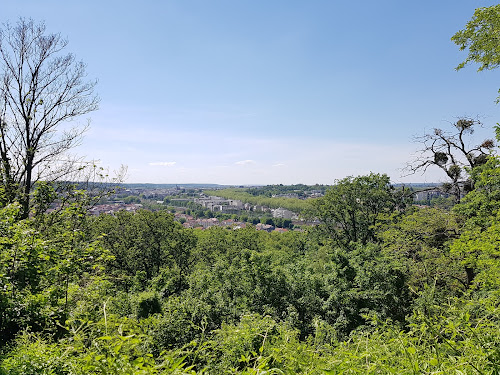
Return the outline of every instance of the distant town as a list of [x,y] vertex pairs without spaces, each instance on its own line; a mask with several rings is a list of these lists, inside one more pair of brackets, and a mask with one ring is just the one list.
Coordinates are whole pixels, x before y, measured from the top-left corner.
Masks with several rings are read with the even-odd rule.
[[[111,195],[102,199],[90,208],[89,213],[93,215],[108,214],[115,214],[120,211],[136,212],[141,209],[156,211],[161,210],[167,210],[173,214],[176,220],[186,228],[190,228],[203,230],[212,227],[222,227],[232,229],[237,229],[252,225],[258,230],[284,232],[295,230],[301,231],[306,226],[318,224],[316,221],[299,212],[281,206],[273,207],[263,204],[255,204],[239,199],[229,199],[223,197],[225,191],[232,190],[240,192],[253,197],[264,197],[271,202],[281,202],[306,201],[324,196],[325,192],[331,186],[325,185],[316,185],[312,186],[302,185],[275,185],[246,187],[242,186],[230,187],[212,184],[208,185],[198,184],[172,185],[150,184],[124,184],[117,188]],[[416,184],[410,187],[415,191],[413,197],[416,205],[427,206],[445,204],[450,196],[439,190],[437,184]]]

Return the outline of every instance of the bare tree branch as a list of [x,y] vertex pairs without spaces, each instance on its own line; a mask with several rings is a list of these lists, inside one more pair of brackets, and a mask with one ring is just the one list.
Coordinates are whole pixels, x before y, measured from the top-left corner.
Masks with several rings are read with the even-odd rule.
[[445,183],[441,188],[454,196],[457,202],[468,189],[472,188],[470,179],[468,177],[468,171],[473,168],[486,162],[487,156],[490,155],[494,147],[494,142],[490,139],[485,140],[481,144],[474,146],[469,146],[466,141],[466,137],[474,132],[474,127],[483,125],[477,118],[461,117],[451,125],[456,129],[452,132],[446,132],[438,128],[433,129],[433,131],[422,136],[415,137],[415,142],[422,144],[422,149],[418,151],[418,154],[413,161],[409,162],[404,169],[406,176],[420,172],[425,173],[429,167],[438,167],[445,173],[450,183]]
[[79,167],[73,159],[68,159],[66,164],[56,161],[79,143],[88,125],[77,126],[65,131],[59,129],[59,125],[98,109],[99,98],[93,93],[97,81],[86,81],[85,64],[76,60],[73,54],[63,52],[68,44],[59,34],[48,34],[44,23],[35,24],[33,20],[19,19],[15,26],[6,23],[0,31],[0,133],[1,183],[10,201],[17,200],[22,204],[24,217],[28,215],[30,200],[30,191],[38,180],[54,181],[64,177]]

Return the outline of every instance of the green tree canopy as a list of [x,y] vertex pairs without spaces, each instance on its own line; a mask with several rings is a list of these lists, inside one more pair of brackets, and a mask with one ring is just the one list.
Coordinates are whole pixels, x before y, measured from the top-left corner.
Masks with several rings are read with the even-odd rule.
[[331,189],[326,192],[325,196],[314,201],[314,215],[321,221],[320,230],[332,239],[340,248],[349,248],[350,244],[358,242],[365,244],[376,239],[376,227],[389,215],[396,211],[403,211],[408,204],[408,200],[403,191],[397,191],[390,183],[388,175],[371,173],[369,176],[347,177],[339,181]]
[[101,242],[105,248],[109,249],[116,259],[110,264],[110,271],[119,275],[123,274],[132,277],[139,272],[145,272],[147,280],[157,275],[162,267],[168,267],[175,270],[182,279],[190,265],[191,251],[195,244],[195,239],[190,232],[182,231],[182,226],[175,222],[173,216],[165,211],[152,212],[140,209],[136,214],[124,211],[118,212],[115,216],[107,215],[101,215],[94,225],[95,233],[102,233]]
[[[500,35],[500,3],[494,6],[477,8],[472,18],[466,25],[465,29],[459,31],[452,37],[452,41],[456,43],[462,51],[468,49],[468,55],[466,59],[456,67],[457,70],[461,69],[470,62],[479,64],[478,71],[496,69],[500,64],[500,45],[499,41]],[[500,95],[496,101],[500,100]]]

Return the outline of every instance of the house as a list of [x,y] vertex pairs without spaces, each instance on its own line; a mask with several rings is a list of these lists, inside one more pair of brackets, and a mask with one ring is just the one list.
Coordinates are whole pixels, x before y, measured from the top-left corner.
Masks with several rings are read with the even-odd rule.
[[289,210],[280,207],[280,208],[273,210],[273,217],[276,218],[292,219],[295,215],[296,217],[295,213]]
[[275,229],[274,226],[268,224],[258,223],[255,228],[257,229],[255,230],[264,230],[268,232],[270,232],[274,230]]

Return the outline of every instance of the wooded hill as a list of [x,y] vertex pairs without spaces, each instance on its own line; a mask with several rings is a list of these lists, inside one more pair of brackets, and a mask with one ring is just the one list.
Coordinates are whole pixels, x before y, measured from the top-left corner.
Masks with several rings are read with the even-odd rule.
[[494,157],[471,173],[476,188],[451,210],[412,207],[405,196],[391,186],[387,176],[374,174],[341,180],[314,203],[313,209],[323,224],[307,232],[267,233],[250,228],[235,230],[219,228],[203,231],[183,229],[167,211],[144,211],[92,217],[85,214],[85,200],[80,195],[61,210],[46,214],[35,210],[29,218],[19,219],[20,205],[10,204],[0,210],[1,247],[0,290],[1,371],[6,374],[54,374],[265,373],[436,373],[497,373],[500,367],[499,256],[500,160]]

